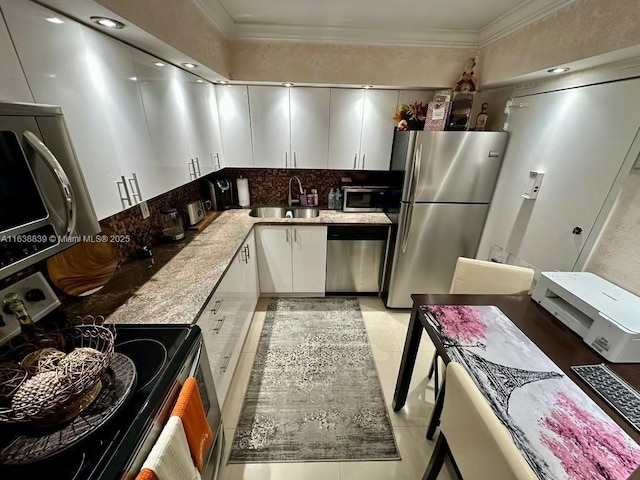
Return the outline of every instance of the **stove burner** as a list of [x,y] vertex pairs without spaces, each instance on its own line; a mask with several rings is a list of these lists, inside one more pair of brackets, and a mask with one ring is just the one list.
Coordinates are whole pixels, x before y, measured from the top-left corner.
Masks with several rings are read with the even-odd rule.
[[136,392],[142,391],[153,382],[163,369],[167,361],[168,354],[166,347],[159,341],[151,339],[135,339],[116,344],[115,350],[127,356],[133,361],[136,366],[138,378],[138,386]]

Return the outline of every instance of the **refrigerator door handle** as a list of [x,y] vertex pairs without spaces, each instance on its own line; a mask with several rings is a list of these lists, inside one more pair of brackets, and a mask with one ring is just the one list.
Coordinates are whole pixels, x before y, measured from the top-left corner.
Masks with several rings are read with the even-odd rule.
[[414,159],[414,165],[412,177],[412,181],[409,200],[411,204],[415,203],[416,189],[416,183],[420,176],[421,165],[422,149],[422,142],[416,151],[416,155]]
[[405,218],[401,220],[403,225],[400,246],[401,244],[401,249],[402,253],[406,253],[406,251],[408,246],[409,234],[411,226],[411,222],[413,210],[413,204],[406,204]]

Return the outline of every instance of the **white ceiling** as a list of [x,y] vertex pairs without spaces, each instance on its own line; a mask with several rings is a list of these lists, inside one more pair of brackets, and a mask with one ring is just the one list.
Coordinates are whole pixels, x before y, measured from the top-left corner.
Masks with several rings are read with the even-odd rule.
[[303,41],[333,43],[406,44],[438,46],[476,47],[481,46],[565,7],[574,0],[330,0],[196,0],[229,37],[237,39]]

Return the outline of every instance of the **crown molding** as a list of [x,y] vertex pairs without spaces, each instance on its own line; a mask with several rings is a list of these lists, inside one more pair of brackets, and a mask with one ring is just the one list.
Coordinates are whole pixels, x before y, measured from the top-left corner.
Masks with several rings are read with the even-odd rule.
[[382,28],[356,28],[329,26],[303,26],[245,23],[236,23],[230,40],[295,42],[304,43],[403,46],[432,47],[443,48],[478,48],[478,32],[471,30],[426,29],[419,31],[398,32]]
[[224,8],[217,0],[213,1],[201,0],[192,0],[192,2],[213,24],[216,28],[222,32],[224,36],[228,38],[233,32],[235,23],[232,18]]
[[498,40],[548,16],[562,9],[577,1],[578,0],[530,0],[524,4],[511,10],[495,20],[483,28],[478,31],[480,49]]

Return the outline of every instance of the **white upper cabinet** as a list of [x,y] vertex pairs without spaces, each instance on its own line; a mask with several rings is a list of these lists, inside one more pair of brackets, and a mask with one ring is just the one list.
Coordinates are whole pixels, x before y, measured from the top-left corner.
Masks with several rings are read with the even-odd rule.
[[266,168],[313,168],[318,169],[327,168],[328,141],[329,135],[329,112],[330,96],[329,89],[321,88],[293,88],[262,86],[250,86],[249,91],[254,157],[254,166]]
[[330,128],[328,165],[330,169],[350,170],[358,167],[362,129],[362,120],[365,91],[361,89],[331,89],[330,112]]
[[[149,196],[143,187],[148,172],[138,169],[154,159],[152,152],[130,47],[70,20],[57,24],[45,21],[53,12],[30,2],[5,2],[3,12],[25,74],[36,102],[61,106],[98,218],[102,219],[128,207],[137,201],[136,195]],[[140,187],[136,192],[133,173],[135,173]]]
[[0,70],[0,99],[11,102],[33,102],[33,98],[29,90],[28,85],[9,35],[7,28],[2,16],[0,16],[0,64],[2,67]]
[[362,131],[362,138],[360,148],[360,157],[359,168],[363,170],[389,170],[395,123],[393,119],[397,106],[398,98],[398,91],[392,90],[367,90],[365,94]]
[[289,92],[289,88],[272,86],[249,86],[249,98],[253,145],[254,166],[266,168],[286,168],[294,166],[290,153]]
[[326,169],[328,165],[329,131],[330,97],[330,88],[302,88],[290,88],[290,109],[291,153],[294,168],[301,168]]
[[221,135],[224,154],[224,162],[221,167],[254,167],[248,92],[246,85],[224,85],[215,87],[216,91]]
[[186,72],[167,64],[160,66],[155,63],[162,63],[156,58],[143,52],[134,49],[134,57],[136,72],[144,106],[148,128],[160,173],[162,190],[167,191],[186,183],[194,178],[192,174],[193,168],[189,146],[188,128],[190,126],[186,88]]
[[385,170],[389,169],[394,128],[393,117],[398,103],[398,90],[363,90],[331,89],[331,100],[329,154],[329,168],[336,169]]
[[222,144],[218,114],[217,101],[215,93],[215,86],[187,72],[182,72],[183,82],[186,98],[187,106],[186,110],[188,117],[186,121],[190,148],[190,156],[194,161],[191,176],[199,177],[213,172],[221,168],[223,159]]

